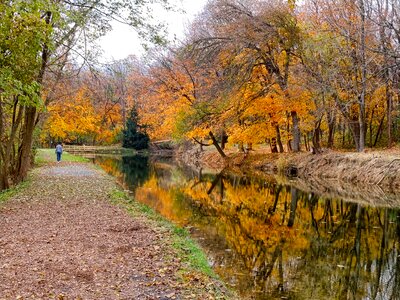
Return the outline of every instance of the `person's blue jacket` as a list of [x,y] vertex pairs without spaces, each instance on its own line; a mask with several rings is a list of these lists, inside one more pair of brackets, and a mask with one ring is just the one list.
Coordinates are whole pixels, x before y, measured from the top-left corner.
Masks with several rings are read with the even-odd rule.
[[56,147],[56,153],[62,153],[63,151],[61,144],[58,144]]

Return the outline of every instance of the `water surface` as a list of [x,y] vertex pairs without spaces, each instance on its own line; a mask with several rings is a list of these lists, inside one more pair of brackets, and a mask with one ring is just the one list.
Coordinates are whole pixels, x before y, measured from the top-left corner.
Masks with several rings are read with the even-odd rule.
[[245,299],[400,299],[400,208],[373,207],[355,202],[347,202],[337,198],[322,198],[310,191],[306,193],[289,185],[282,185],[271,179],[252,177],[241,177],[228,174],[213,174],[178,166],[170,161],[151,161],[146,157],[95,157],[95,163],[117,178],[127,189],[131,190],[137,200],[150,206],[167,218],[181,226],[185,226],[207,253],[210,263],[223,280],[230,285]]

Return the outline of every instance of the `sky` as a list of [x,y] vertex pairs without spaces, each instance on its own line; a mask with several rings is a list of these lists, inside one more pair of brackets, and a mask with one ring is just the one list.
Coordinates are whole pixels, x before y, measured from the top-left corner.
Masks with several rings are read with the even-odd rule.
[[[145,52],[141,45],[140,40],[134,30],[128,26],[120,23],[114,22],[112,24],[113,30],[107,34],[107,35],[100,39],[99,44],[103,51],[103,55],[102,60],[107,61],[122,59],[132,54],[139,56]],[[187,24],[200,12],[207,2],[207,0],[170,0],[170,2],[175,4],[178,8],[182,8],[186,13],[170,12],[154,12],[159,15],[155,17],[167,24],[169,36],[171,38],[175,36],[179,39],[183,38]]]

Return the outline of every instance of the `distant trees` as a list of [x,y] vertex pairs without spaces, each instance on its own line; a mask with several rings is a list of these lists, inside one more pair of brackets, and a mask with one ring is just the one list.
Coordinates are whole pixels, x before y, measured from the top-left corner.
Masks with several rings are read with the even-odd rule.
[[276,140],[279,146],[279,150],[283,152],[282,137],[282,130],[285,134],[288,149],[299,152],[301,135],[299,115],[307,114],[310,104],[308,93],[292,77],[295,66],[299,64],[298,53],[301,43],[300,30],[292,6],[282,2],[277,3],[258,1],[247,6],[246,2],[221,0],[209,2],[199,19],[194,23],[186,44],[170,52],[167,64],[164,60],[159,60],[149,68],[150,77],[156,68],[162,77],[160,88],[153,89],[153,95],[160,95],[161,103],[175,99],[175,103],[181,103],[175,111],[176,117],[176,127],[170,131],[173,136],[180,135],[199,140],[208,139],[221,134],[219,140],[224,141],[228,135],[230,143],[237,143],[242,150],[245,142],[250,149],[252,144],[263,143],[267,140]]
[[353,147],[358,151],[363,151],[366,146],[390,145],[399,138],[397,129],[399,125],[399,32],[397,24],[400,8],[398,1],[365,0],[349,1],[310,0],[299,3],[292,1],[260,1],[216,0],[209,2],[200,16],[192,23],[185,42],[153,59],[138,79],[150,88],[135,94],[141,103],[139,113],[146,117],[157,111],[154,118],[145,119],[158,130],[162,119],[169,125],[162,128],[163,137],[194,139],[199,142],[211,139],[210,132],[221,142],[226,139],[217,136],[228,136],[228,143],[237,145],[240,150],[262,143],[269,143],[273,152],[310,150],[310,142],[316,153],[322,147]]
[[[150,137],[154,139],[173,138],[177,140],[190,139],[204,145],[219,142],[222,150],[226,143],[237,146],[240,151],[251,149],[254,145],[268,143],[272,152],[311,150],[318,152],[323,147],[347,147],[362,151],[368,146],[391,145],[398,140],[399,114],[399,30],[397,25],[400,8],[397,1],[375,0],[341,0],[334,3],[328,0],[288,1],[273,1],[215,0],[209,2],[199,17],[193,22],[183,43],[167,49],[153,50],[144,61],[129,61],[114,65],[106,71],[102,70],[97,77],[103,80],[85,82],[97,114],[101,111],[115,113],[110,119],[105,112],[102,119],[123,126],[126,113],[134,104]],[[105,140],[98,135],[96,142]]]
[[62,85],[58,87],[58,92],[53,94],[54,99],[47,105],[47,112],[43,114],[46,118],[42,127],[41,135],[41,139],[44,144],[48,144],[52,141],[60,139],[67,143],[86,144],[111,144],[120,142],[121,137],[121,133],[126,121],[126,109],[132,105],[131,100],[126,91],[126,85],[127,75],[122,72],[113,72],[115,65],[108,65],[106,69],[95,69],[91,71],[81,71],[79,75],[75,76],[73,80],[64,80]]
[[67,1],[51,0],[11,1],[7,0],[0,3],[0,190],[8,188],[12,184],[23,180],[26,176],[32,160],[31,151],[34,139],[34,130],[41,121],[41,116],[45,106],[55,99],[54,87],[60,87],[60,81],[65,78],[64,73],[71,73],[80,60],[91,61],[96,57],[96,50],[87,46],[109,30],[111,20],[117,20],[129,24],[137,29],[140,35],[156,42],[162,42],[161,25],[150,25],[151,11],[148,6],[157,3],[167,8],[168,4],[166,0],[146,0],[130,1],[112,0],[108,1],[88,0]]
[[[128,118],[128,111],[134,106],[151,139],[194,140],[201,144],[220,143],[222,151],[226,141],[244,151],[258,144],[269,144],[272,152],[311,150],[318,152],[321,147],[345,147],[363,151],[366,146],[390,146],[399,139],[400,32],[399,27],[400,5],[398,1],[386,0],[341,0],[333,2],[326,0],[308,0],[300,2],[285,0],[210,0],[203,12],[191,25],[184,43],[159,50],[152,50],[144,60],[125,60],[102,68],[89,68],[96,71],[94,76],[87,74],[88,68],[83,68],[78,80],[70,80],[75,73],[72,53],[82,50],[93,58],[95,52],[84,51],[81,35],[92,41],[109,28],[109,22],[117,11],[124,11],[128,21],[140,27],[143,23],[143,9],[151,0],[131,2],[113,0],[106,3],[92,0],[68,1],[36,0],[30,1],[9,1],[1,4],[0,39],[1,50],[0,57],[0,164],[2,189],[24,177],[29,164],[33,133],[36,124],[43,124],[39,116],[49,116],[42,133],[48,139],[58,136],[71,141],[79,140],[92,143],[111,143],[118,140]],[[46,105],[48,112],[41,110]]]

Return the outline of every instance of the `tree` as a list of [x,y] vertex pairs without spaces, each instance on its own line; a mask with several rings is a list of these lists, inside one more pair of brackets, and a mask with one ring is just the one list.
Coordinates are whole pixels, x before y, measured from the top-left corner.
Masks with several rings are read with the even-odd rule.
[[36,120],[32,118],[32,112],[44,105],[40,96],[40,85],[42,81],[42,61],[47,52],[43,50],[43,44],[48,44],[52,31],[50,24],[50,20],[42,15],[44,9],[51,6],[49,1],[41,0],[31,1],[1,1],[0,6],[0,190],[8,188],[11,184],[19,181],[25,174],[25,167],[22,162],[29,158],[29,152],[24,151],[31,146],[33,128]]
[[[308,25],[312,24],[310,31],[313,35],[314,43],[313,49],[308,48],[314,53],[309,61],[308,70],[324,87],[320,90],[328,91],[328,97],[332,97],[350,129],[357,151],[363,151],[365,147],[365,140],[367,132],[367,120],[368,106],[375,89],[380,86],[375,83],[380,81],[376,74],[382,73],[379,57],[374,50],[378,42],[377,38],[378,34],[377,28],[370,19],[373,6],[370,1],[364,0],[353,1],[345,0],[338,1],[333,5],[330,1],[322,0],[307,1],[309,12],[306,16]],[[319,68],[322,67],[328,67],[328,69]]]
[[145,126],[140,125],[137,111],[135,107],[130,110],[130,115],[126,123],[126,128],[123,132],[123,147],[128,148],[132,148],[136,150],[143,150],[149,148],[149,137],[145,131]]
[[[286,106],[285,118],[291,120],[292,150],[300,151],[300,131],[297,104],[290,96],[290,80],[292,67],[296,64],[296,49],[300,47],[301,41],[300,29],[291,4],[284,1],[256,1],[256,4],[244,1],[224,0],[217,0],[209,3],[203,17],[206,21],[197,25],[193,34],[191,47],[199,60],[219,59],[223,68],[218,71],[224,85],[219,92],[220,100],[229,98],[230,91],[236,92],[243,87],[254,86],[249,99],[263,98],[275,93],[286,99]],[[274,123],[277,135],[276,139],[280,141],[280,129],[278,123]],[[243,127],[243,118],[239,117],[234,121],[239,127]],[[211,95],[215,99],[215,92]],[[214,103],[214,107],[219,105]]]
[[110,28],[110,21],[115,20],[128,24],[136,28],[140,35],[158,43],[162,42],[161,25],[151,24],[151,12],[150,5],[159,4],[166,8],[169,6],[166,0],[142,0],[134,1],[112,0],[105,1],[93,0],[78,0],[74,1],[62,0],[39,0],[25,1],[19,0],[13,1],[7,0],[0,3],[0,142],[0,190],[8,188],[11,183],[16,183],[26,178],[32,159],[33,132],[40,120],[43,104],[48,104],[52,98],[52,88],[62,76],[63,72],[76,62],[78,57],[87,63],[96,57],[96,53],[88,45],[107,32]]
[[[299,151],[301,132],[308,151],[310,135],[316,153],[323,146],[333,147],[341,137],[342,146],[356,147],[358,152],[364,149],[367,137],[373,147],[386,132],[389,145],[399,121],[395,118],[398,113],[399,51],[399,32],[397,22],[400,9],[397,1],[381,0],[339,0],[333,5],[329,0],[311,0],[298,2],[291,0],[270,1],[226,0],[214,0],[209,2],[200,16],[191,26],[189,33],[183,44],[167,49],[163,49],[146,61],[129,68],[129,80],[120,80],[119,70],[116,78],[125,88],[115,89],[115,96],[126,95],[127,102],[135,102],[137,111],[143,122],[149,125],[147,132],[153,139],[193,139],[201,145],[221,144],[220,151],[227,140],[243,151],[247,142],[249,150],[255,144],[270,142],[272,152],[283,152],[285,143],[288,151]],[[385,117],[388,127],[385,132]]]

